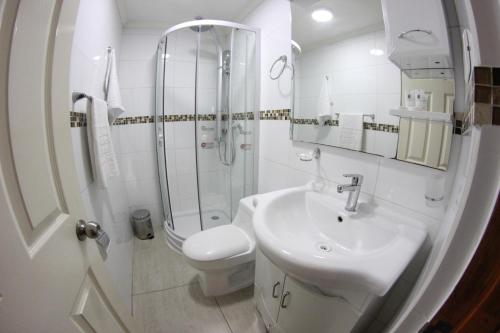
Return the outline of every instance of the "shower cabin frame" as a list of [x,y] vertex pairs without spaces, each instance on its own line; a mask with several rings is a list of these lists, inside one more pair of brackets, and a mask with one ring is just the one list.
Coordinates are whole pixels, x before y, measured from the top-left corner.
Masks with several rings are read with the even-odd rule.
[[[258,190],[259,168],[260,133],[260,105],[261,83],[261,34],[260,29],[245,25],[229,21],[219,20],[201,19],[180,23],[166,30],[161,36],[158,42],[158,48],[160,48],[162,42],[170,34],[180,30],[203,26],[212,26],[243,30],[255,33],[255,92],[254,100],[255,110],[253,110],[253,161],[252,180],[251,185],[252,193],[256,194]],[[183,239],[175,233],[175,225],[171,206],[170,189],[167,176],[167,199],[161,198],[162,205],[168,202],[172,227],[167,226],[165,223],[161,223],[167,235],[167,240],[174,249],[180,251]],[[199,172],[198,167],[197,127],[198,115],[197,88],[195,88],[195,101],[194,105],[195,123],[195,130],[193,134],[195,138],[196,169],[197,177]],[[197,179],[198,207],[200,215],[200,231],[203,230],[203,224],[201,220],[201,213],[199,179]],[[157,112],[155,112],[155,127],[156,139],[155,145],[158,146],[158,128],[157,124],[159,121]],[[161,105],[162,110],[161,114],[164,115],[165,99],[164,92],[162,88]],[[165,216],[165,209],[162,209],[163,222],[169,217]],[[158,90],[155,88],[155,100],[158,101]],[[162,133],[161,139],[163,140],[162,145],[165,150],[165,140]],[[197,46],[197,51],[199,54],[199,37],[198,35]],[[167,171],[166,153],[165,155],[165,173]],[[159,155],[157,151],[157,164],[159,167]],[[164,66],[162,74],[164,78],[166,68]],[[195,83],[199,80],[195,74]],[[158,166],[158,172],[160,178],[160,172],[162,172]],[[161,192],[160,196],[164,196]]]

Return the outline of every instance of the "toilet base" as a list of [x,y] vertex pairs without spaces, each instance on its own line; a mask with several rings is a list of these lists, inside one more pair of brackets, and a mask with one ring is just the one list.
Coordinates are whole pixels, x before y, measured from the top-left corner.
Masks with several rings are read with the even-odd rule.
[[215,270],[199,271],[198,278],[203,292],[205,296],[218,296],[230,293],[243,288],[250,286],[254,283],[255,271],[255,261],[249,262],[225,269]]

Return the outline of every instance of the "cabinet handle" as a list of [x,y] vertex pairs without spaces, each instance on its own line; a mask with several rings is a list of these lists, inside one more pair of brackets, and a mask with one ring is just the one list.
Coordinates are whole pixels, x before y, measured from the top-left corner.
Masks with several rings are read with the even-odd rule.
[[419,29],[412,29],[400,33],[398,36],[399,39],[405,38],[407,34],[415,32],[423,33],[427,35],[431,35],[432,33],[432,31],[431,30]]
[[274,298],[278,298],[279,296],[280,295],[276,295],[276,289],[280,284],[279,280],[278,282],[275,283],[273,287],[272,293],[272,297]]
[[290,296],[290,292],[288,291],[284,293],[282,298],[281,305],[282,308],[286,308],[288,307],[288,303],[287,305],[285,305],[285,301],[288,296]]

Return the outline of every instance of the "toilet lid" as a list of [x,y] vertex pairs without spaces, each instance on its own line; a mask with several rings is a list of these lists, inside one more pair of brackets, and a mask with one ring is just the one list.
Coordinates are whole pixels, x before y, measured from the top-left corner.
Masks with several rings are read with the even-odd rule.
[[233,225],[225,225],[206,230],[193,235],[184,241],[182,249],[185,256],[193,260],[204,261],[213,261],[227,258],[250,251],[250,240],[243,230]]

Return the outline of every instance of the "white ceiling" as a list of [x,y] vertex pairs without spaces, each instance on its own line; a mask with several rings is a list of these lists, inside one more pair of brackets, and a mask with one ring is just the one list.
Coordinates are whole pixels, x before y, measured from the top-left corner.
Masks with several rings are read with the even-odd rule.
[[[304,49],[312,48],[317,46],[326,41],[333,41],[342,39],[348,36],[383,28],[381,0],[325,0],[321,1],[311,0],[292,0],[292,39],[296,41]],[[332,11],[334,20],[324,23],[315,22],[311,17],[311,12],[318,8],[326,8]]]
[[265,0],[116,0],[122,17],[123,24],[128,27],[165,28],[186,21],[192,20],[197,16],[201,16],[206,19],[215,19],[237,21],[245,16],[259,4]]

